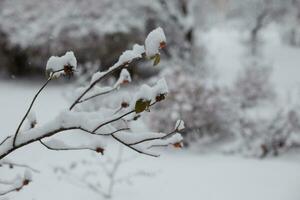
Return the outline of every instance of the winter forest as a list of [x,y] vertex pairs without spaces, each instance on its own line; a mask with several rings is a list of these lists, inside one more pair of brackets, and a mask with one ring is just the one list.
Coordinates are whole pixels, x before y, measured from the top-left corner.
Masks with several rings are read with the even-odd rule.
[[300,200],[300,0],[98,0],[0,0],[0,200],[100,200],[169,200]]

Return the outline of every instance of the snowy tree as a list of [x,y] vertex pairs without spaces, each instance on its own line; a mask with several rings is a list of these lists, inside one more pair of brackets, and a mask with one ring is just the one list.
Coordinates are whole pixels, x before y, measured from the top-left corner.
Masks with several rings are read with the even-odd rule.
[[[0,144],[0,162],[13,152],[32,143],[38,142],[48,149],[57,151],[70,150],[89,150],[103,154],[106,148],[105,145],[107,138],[111,138],[117,142],[141,154],[156,157],[160,155],[155,151],[155,147],[173,145],[176,147],[181,146],[182,138],[179,132],[179,125],[172,129],[169,133],[153,132],[132,132],[129,125],[132,120],[136,120],[155,105],[163,100],[168,93],[168,88],[165,80],[161,79],[155,84],[151,86],[143,84],[124,101],[120,101],[118,107],[111,109],[104,107],[96,111],[81,111],[78,109],[82,103],[110,92],[115,92],[122,87],[122,85],[131,81],[130,75],[126,68],[131,61],[146,58],[154,60],[154,64],[158,64],[160,59],[160,51],[166,44],[166,38],[162,29],[158,28],[149,33],[145,41],[145,45],[133,44],[133,49],[123,52],[116,63],[107,70],[102,72],[97,72],[93,75],[90,83],[84,87],[78,88],[75,92],[75,97],[70,107],[57,115],[57,117],[44,124],[39,124],[38,117],[32,109],[39,95],[46,87],[52,81],[63,76],[73,76],[77,68],[77,59],[72,51],[67,52],[62,56],[53,56],[49,58],[46,67],[46,72],[48,79],[35,95],[30,105],[18,126],[16,132],[12,135],[7,136]],[[76,130],[86,133],[87,137],[90,139],[88,143],[83,144],[71,145],[67,142],[53,137],[57,134]],[[106,79],[121,69],[120,77],[112,86],[100,87],[99,83]],[[5,191],[1,191],[1,195],[13,191],[17,191],[31,181],[26,175],[21,183]],[[29,126],[24,126],[25,121]],[[118,92],[114,94],[118,97]]]

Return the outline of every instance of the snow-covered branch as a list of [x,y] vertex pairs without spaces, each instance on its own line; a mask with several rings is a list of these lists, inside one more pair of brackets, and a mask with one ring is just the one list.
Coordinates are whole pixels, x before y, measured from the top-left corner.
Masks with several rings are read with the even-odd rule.
[[[127,50],[120,56],[118,61],[105,72],[96,72],[93,76],[91,82],[85,87],[80,89],[80,93],[75,99],[70,108],[58,114],[56,118],[42,125],[38,124],[35,113],[32,113],[32,108],[38,96],[44,89],[51,80],[58,78],[62,75],[71,77],[76,70],[77,62],[73,52],[68,52],[62,57],[53,56],[47,61],[46,72],[49,77],[44,85],[38,91],[34,97],[15,134],[8,137],[1,142],[0,149],[0,160],[12,152],[22,147],[35,142],[39,142],[45,147],[52,150],[82,150],[87,149],[103,153],[105,146],[104,142],[95,143],[94,141],[89,144],[74,146],[67,145],[62,141],[57,141],[53,140],[48,141],[44,141],[45,138],[49,138],[58,133],[74,130],[83,132],[91,136],[104,137],[111,137],[126,146],[140,153],[153,156],[158,156],[157,153],[150,152],[150,148],[157,146],[163,146],[180,143],[183,139],[178,132],[180,131],[177,126],[170,134],[154,133],[136,134],[130,131],[128,127],[118,128],[116,124],[120,121],[129,121],[134,120],[157,103],[165,99],[168,92],[168,88],[164,79],[162,79],[152,86],[146,85],[142,85],[137,92],[130,97],[127,102],[120,102],[120,106],[116,109],[108,109],[104,108],[97,111],[89,112],[74,110],[73,108],[80,103],[88,101],[92,99],[119,89],[122,84],[131,82],[131,78],[129,73],[126,68],[134,60],[145,58],[154,59],[154,65],[159,64],[160,56],[159,50],[166,46],[166,38],[162,29],[158,28],[149,33],[145,41],[145,46],[136,44],[134,45],[132,50]],[[112,87],[99,88],[97,84],[110,76],[115,72],[122,70],[119,78]],[[31,125],[29,129],[24,130],[20,129],[27,118]]]
[[0,167],[8,166],[9,169],[13,169],[14,167],[23,168],[25,169],[24,173],[21,177],[21,175],[17,175],[15,178],[8,180],[6,180],[2,178],[0,178],[0,196],[2,196],[8,194],[12,192],[19,191],[29,184],[32,180],[32,172],[39,173],[39,171],[29,166],[28,165],[15,163],[7,160],[4,160],[0,161]]

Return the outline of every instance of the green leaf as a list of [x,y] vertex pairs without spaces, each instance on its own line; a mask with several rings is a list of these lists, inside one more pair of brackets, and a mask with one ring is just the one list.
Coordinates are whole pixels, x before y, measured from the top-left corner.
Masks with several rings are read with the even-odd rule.
[[140,99],[136,101],[135,107],[135,111],[136,113],[140,113],[146,110],[147,112],[149,109],[151,101],[143,99]]
[[160,60],[160,54],[156,54],[154,57],[154,61],[153,66],[155,66],[159,64]]

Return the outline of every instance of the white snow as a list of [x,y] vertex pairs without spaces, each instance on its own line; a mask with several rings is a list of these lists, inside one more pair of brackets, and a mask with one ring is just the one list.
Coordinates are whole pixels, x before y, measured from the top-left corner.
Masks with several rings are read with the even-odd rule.
[[65,55],[58,57],[60,56],[51,56],[48,60],[46,66],[46,71],[50,73],[52,72],[56,72],[53,74],[57,77],[58,77],[66,72],[63,71],[65,65],[66,66],[71,66],[72,68],[72,70],[76,70],[77,65],[77,61],[75,56],[73,52],[71,51],[69,51],[65,53]]
[[33,176],[31,171],[28,169],[26,169],[24,173],[24,178],[25,180],[32,181],[33,180]]
[[100,78],[106,73],[104,72],[95,72],[92,77],[90,83],[91,84]]
[[131,78],[130,74],[127,69],[122,69],[121,74],[120,72],[119,78],[115,84],[114,87],[115,88],[119,87],[121,84],[127,83],[131,82]]
[[158,80],[156,84],[155,83],[153,90],[154,88],[154,95],[156,96],[160,94],[167,94],[169,92],[167,83],[165,79],[163,78],[159,80]]
[[36,114],[34,110],[31,110],[27,116],[27,120],[28,120],[30,124],[37,123],[37,121]]
[[127,50],[123,52],[119,58],[118,62],[114,65],[118,65],[126,63],[130,63],[133,59],[140,58],[142,57],[142,55],[145,51],[143,46],[136,44],[134,44],[132,50]]
[[[128,199],[133,200],[138,199],[151,200],[156,199],[191,200],[195,199],[216,200],[280,200],[284,199],[291,200],[299,200],[300,196],[299,190],[300,180],[300,160],[299,153],[288,155],[284,157],[266,159],[262,160],[241,158],[241,157],[197,153],[184,150],[173,150],[169,153],[164,152],[158,159],[139,155],[125,148],[125,153],[138,158],[131,160],[128,166],[120,171],[120,175],[127,175],[131,170],[140,169],[147,171],[158,171],[154,177],[144,178],[135,180],[132,185],[123,184],[115,188],[115,200]],[[37,143],[26,147],[9,156],[9,160],[17,160],[21,163],[28,164],[35,168],[39,169],[42,173],[34,174],[33,181],[21,191],[9,194],[8,199],[21,199],[25,200],[38,199],[48,200],[57,199],[68,199],[79,200],[83,199],[96,200],[100,197],[86,188],[78,186],[69,181],[60,179],[53,171],[54,167],[68,164],[75,160],[83,160],[92,153],[88,151],[73,151],[63,152],[49,151]],[[0,135],[0,140],[15,130],[16,121],[20,120],[22,111],[26,111],[26,106],[30,101],[38,86],[9,81],[0,83],[0,92],[10,94],[0,99],[0,119],[2,123]],[[39,121],[43,122],[55,116],[55,113],[64,108],[67,104],[61,96],[62,92],[66,90],[66,86],[50,86],[47,93],[41,96],[34,110],[39,110]],[[79,134],[72,133],[70,137],[80,142],[85,138]],[[102,155],[96,154],[95,159],[102,159]],[[21,98],[25,100],[24,104],[18,104]],[[1,178],[8,178],[6,174],[1,174]],[[99,165],[99,174],[102,171]],[[113,144],[112,149],[117,149]]]
[[149,57],[151,57],[157,54],[159,54],[159,50],[161,46],[162,43],[166,43],[166,37],[162,28],[160,26],[149,33],[145,41],[146,55]]

